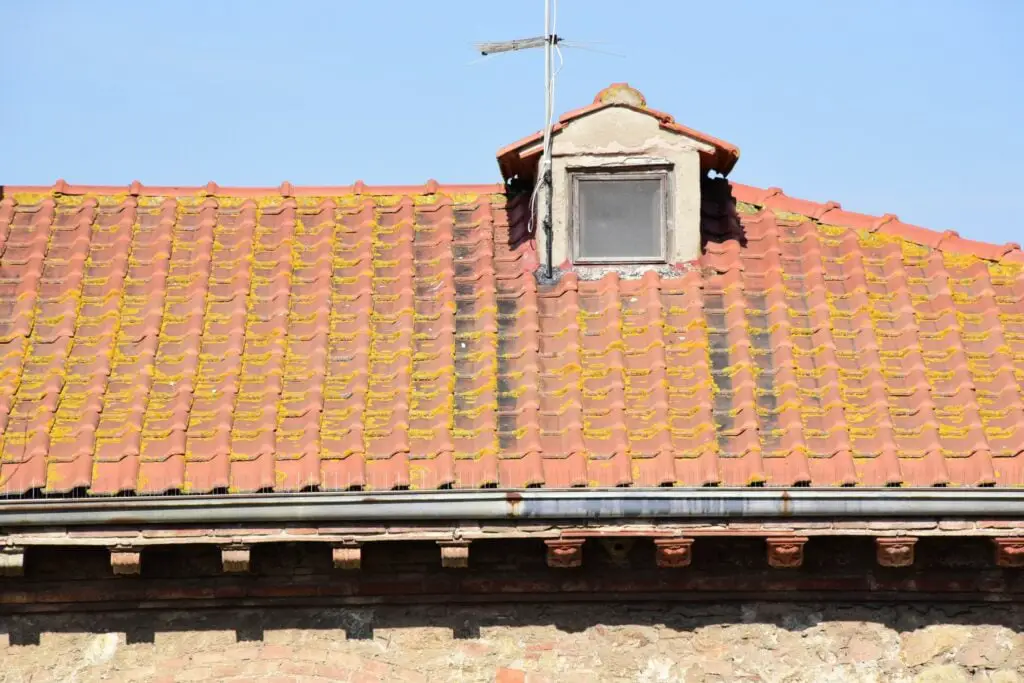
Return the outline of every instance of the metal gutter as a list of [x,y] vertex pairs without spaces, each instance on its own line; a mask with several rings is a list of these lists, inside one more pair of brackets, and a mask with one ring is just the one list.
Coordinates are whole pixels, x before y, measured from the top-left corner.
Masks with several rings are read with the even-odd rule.
[[290,493],[55,499],[0,499],[0,527],[16,527],[102,525],[165,525],[247,523],[287,523],[319,521],[386,522],[390,521],[423,522],[470,520],[545,520],[560,521],[651,519],[796,518],[969,518],[1024,517],[1024,489],[824,489],[695,488],[687,489],[514,490],[347,492]]

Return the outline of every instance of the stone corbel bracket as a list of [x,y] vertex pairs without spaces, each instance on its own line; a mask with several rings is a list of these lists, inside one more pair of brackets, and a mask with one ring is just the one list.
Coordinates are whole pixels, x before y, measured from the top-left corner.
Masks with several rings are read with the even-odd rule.
[[357,570],[361,568],[361,544],[356,542],[346,542],[332,547],[332,555],[333,565],[335,569],[344,570]]
[[582,566],[583,558],[583,551],[584,538],[563,538],[561,539],[546,539],[545,543],[547,547],[547,563],[550,568],[574,568]]
[[457,540],[455,541],[437,541],[441,551],[441,563],[444,568],[468,568],[469,564],[469,557],[470,541]]
[[876,559],[878,564],[883,567],[897,568],[911,566],[914,561],[914,548],[918,539],[914,537],[880,537],[875,539],[876,549]]
[[804,547],[808,540],[806,537],[789,536],[791,537],[766,537],[767,560],[770,567],[777,568],[798,568],[802,565],[804,557]]
[[137,548],[118,546],[110,549],[110,560],[112,572],[116,576],[137,576],[141,574],[141,550]]
[[24,548],[17,546],[5,546],[0,548],[0,577],[15,577],[24,575],[24,567],[25,553]]
[[997,566],[1005,568],[1020,568],[1024,567],[1024,536],[1020,537],[998,538],[992,538],[995,550],[995,561]]
[[250,571],[251,563],[251,556],[249,546],[236,544],[222,547],[221,552],[223,571],[227,573],[245,573]]
[[654,538],[656,553],[656,563],[658,567],[667,568],[680,568],[690,566],[692,559],[692,546],[695,539],[689,538],[674,538]]

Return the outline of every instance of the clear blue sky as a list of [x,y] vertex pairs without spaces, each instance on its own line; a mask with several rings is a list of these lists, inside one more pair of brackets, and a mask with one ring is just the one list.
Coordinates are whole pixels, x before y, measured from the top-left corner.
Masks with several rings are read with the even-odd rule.
[[[537,51],[476,61],[471,42],[529,36],[542,33],[542,0],[188,1],[163,2],[6,0],[0,6],[0,131],[0,184],[48,184],[59,178],[87,184],[202,184],[211,179],[222,185],[346,184],[360,178],[369,183],[489,182],[498,180],[495,149],[539,128],[542,116],[542,54]],[[742,151],[733,179],[819,201],[836,200],[849,210],[897,214],[906,221],[991,241],[1024,241],[1024,3],[1019,0],[892,0],[824,1],[561,0],[558,32],[571,40],[602,41],[625,58],[567,49],[558,89],[557,111],[582,106],[608,82],[626,80],[644,92],[651,106],[673,114],[679,122],[738,144]]]

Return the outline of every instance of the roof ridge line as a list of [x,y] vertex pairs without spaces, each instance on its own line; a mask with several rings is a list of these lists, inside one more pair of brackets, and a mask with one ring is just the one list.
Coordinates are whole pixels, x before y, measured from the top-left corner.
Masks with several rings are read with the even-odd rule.
[[291,196],[315,196],[357,194],[410,194],[427,195],[439,193],[455,193],[502,194],[506,191],[503,183],[440,183],[432,178],[420,185],[368,185],[360,180],[348,185],[294,185],[287,180],[276,186],[220,186],[212,181],[204,185],[144,185],[137,180],[125,185],[84,185],[70,184],[61,179],[50,185],[0,185],[0,191],[5,197],[15,193],[51,193],[67,195],[110,194],[177,196],[194,196],[200,194],[251,197],[271,195]]
[[1019,243],[1009,242],[1002,244],[964,238],[954,230],[938,230],[904,222],[894,214],[878,216],[847,211],[837,202],[829,201],[825,203],[789,196],[779,187],[764,189],[730,181],[735,200],[774,210],[780,210],[807,217],[818,222],[874,232],[882,232],[944,252],[972,255],[986,260],[997,261],[1008,260],[1012,262],[1024,264],[1024,254]]

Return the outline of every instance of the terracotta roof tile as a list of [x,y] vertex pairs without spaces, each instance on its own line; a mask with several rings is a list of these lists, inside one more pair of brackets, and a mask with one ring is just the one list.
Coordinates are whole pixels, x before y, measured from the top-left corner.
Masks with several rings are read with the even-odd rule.
[[501,187],[305,188],[244,189],[118,188],[8,188],[0,206],[0,493],[161,493],[369,488],[778,485],[1021,486],[1024,479],[1024,260],[1017,245],[991,245],[785,195],[717,180],[705,184],[703,214],[704,255],[669,278],[650,272],[635,280],[613,274],[591,281],[566,272],[556,285],[539,285],[532,273],[538,258],[522,226],[525,199],[506,199]]

